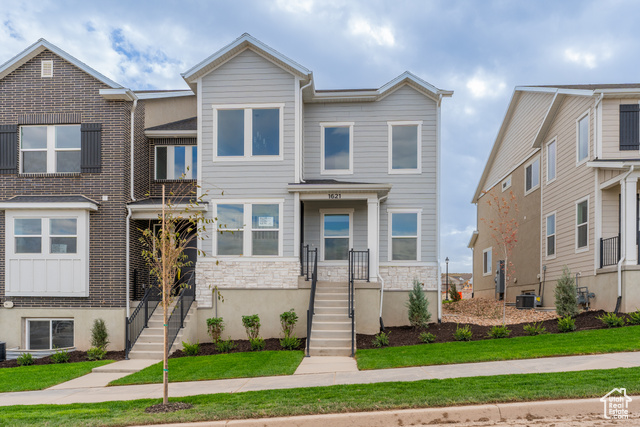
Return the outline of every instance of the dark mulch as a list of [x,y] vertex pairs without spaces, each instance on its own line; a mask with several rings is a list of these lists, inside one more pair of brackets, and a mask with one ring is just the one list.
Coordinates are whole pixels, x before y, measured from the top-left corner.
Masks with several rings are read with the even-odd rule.
[[182,402],[171,402],[166,404],[157,404],[146,408],[145,411],[147,413],[163,413],[174,412],[182,410],[191,409],[194,405]]
[[[200,350],[197,356],[222,354],[217,351],[215,343],[200,343]],[[231,353],[246,352],[251,351],[251,348],[249,340],[233,340],[237,347],[229,352]],[[283,350],[278,338],[272,338],[268,339],[265,339],[265,351],[272,351]],[[178,350],[171,354],[169,358],[186,357],[186,356],[182,350]],[[298,349],[304,349],[307,341],[302,337],[300,340],[301,343]]]
[[[70,358],[69,362],[81,362],[88,361],[86,351],[74,351],[69,353]],[[116,361],[125,359],[125,351],[108,351],[105,357],[105,360],[112,360]],[[34,365],[41,365],[54,364],[50,356],[38,359],[34,359]],[[7,360],[0,363],[0,368],[18,367],[16,360]]]
[[[403,326],[399,327],[389,327],[385,328],[385,332],[389,332],[389,346],[398,346],[415,345],[421,343],[419,336],[422,331],[409,326]],[[596,318],[601,316],[606,312],[602,310],[597,311],[586,311],[581,313],[575,318],[577,330],[601,329],[606,327],[601,321]],[[458,325],[457,323],[447,322],[449,323],[431,323],[426,331],[433,334],[437,337],[435,342],[450,342],[455,341],[453,335]],[[472,324],[469,325],[473,335],[472,341],[488,339],[487,335],[492,326],[481,326]],[[357,349],[370,349],[376,347],[372,344],[374,335],[357,334]],[[522,327],[531,323],[521,323],[519,324],[507,325],[511,332],[510,337],[526,336],[527,334]],[[556,318],[540,322],[546,329],[547,333],[558,333],[557,321]],[[626,315],[622,314],[620,315],[626,319]]]

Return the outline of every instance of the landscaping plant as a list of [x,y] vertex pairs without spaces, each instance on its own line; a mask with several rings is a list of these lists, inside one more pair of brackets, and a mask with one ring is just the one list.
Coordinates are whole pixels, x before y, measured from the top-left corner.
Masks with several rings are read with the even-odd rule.
[[542,325],[541,321],[540,323],[536,323],[528,324],[523,327],[523,330],[530,336],[534,336],[544,334],[546,333],[546,328]]
[[409,300],[406,305],[408,308],[408,316],[410,324],[415,328],[421,328],[426,329],[431,316],[428,310],[429,302],[423,291],[422,286],[418,279],[413,279],[413,288],[409,295]]
[[184,354],[188,356],[195,356],[199,353],[200,349],[200,345],[199,342],[193,343],[193,344],[188,342],[182,341],[183,349]]
[[206,319],[208,329],[208,333],[211,338],[213,343],[217,343],[220,339],[222,333],[224,329],[224,323],[222,317],[214,317]]
[[636,311],[628,314],[627,323],[634,325],[640,325],[640,309]]
[[596,318],[599,320],[609,328],[617,327],[621,327],[624,326],[625,322],[624,318],[619,316],[614,313],[606,313]]
[[259,337],[259,331],[261,326],[260,319],[258,314],[253,314],[255,315],[242,316],[242,322],[247,334],[248,338],[251,340]]
[[264,339],[260,337],[255,337],[257,338],[251,338],[249,339],[250,343],[251,351],[259,351],[264,350],[265,346],[265,341]]
[[298,320],[298,317],[293,308],[289,310],[285,312],[280,315],[280,320],[284,338],[280,340],[280,344],[284,349],[289,350],[295,350],[300,346],[301,342],[298,338],[293,335],[293,330]]
[[106,350],[109,343],[108,337],[108,333],[106,325],[103,319],[99,318],[94,320],[92,329],[91,330],[91,346],[99,348]]
[[372,341],[372,345],[377,348],[379,348],[389,346],[389,335],[390,333],[380,332],[379,333],[375,335]]
[[31,353],[23,353],[17,357],[16,362],[19,366],[29,366],[34,364],[34,359]]
[[422,332],[419,337],[421,342],[424,343],[434,343],[436,339],[436,337],[434,334],[426,332]]
[[87,352],[87,360],[92,361],[103,360],[106,355],[107,351],[103,349],[98,347],[91,347]]
[[571,317],[570,316],[566,316],[564,317],[558,318],[558,330],[563,333],[567,332],[571,332],[576,330],[575,320]]
[[472,337],[472,332],[469,325],[465,325],[461,328],[458,324],[456,327],[456,331],[454,332],[453,336],[456,341],[470,341]]
[[564,266],[562,275],[558,280],[554,293],[555,295],[555,305],[558,316],[563,317],[569,316],[574,318],[578,313],[577,292],[574,279],[566,265]]
[[53,362],[53,363],[57,364],[64,363],[68,363],[70,359],[70,355],[67,351],[60,349],[58,349],[50,356]]
[[511,331],[512,330],[508,329],[506,325],[496,325],[492,327],[488,333],[488,337],[495,339],[500,338],[506,338],[510,335]]
[[457,289],[456,285],[455,283],[451,283],[449,291],[449,296],[450,300],[454,302],[459,301],[461,300],[461,296]]
[[280,344],[283,349],[288,350],[296,350],[300,347],[301,343],[301,340],[294,336],[289,336],[291,337],[286,337],[282,339],[280,339]]
[[228,353],[236,348],[237,346],[234,341],[229,338],[225,340],[220,339],[215,343],[217,351],[221,353]]

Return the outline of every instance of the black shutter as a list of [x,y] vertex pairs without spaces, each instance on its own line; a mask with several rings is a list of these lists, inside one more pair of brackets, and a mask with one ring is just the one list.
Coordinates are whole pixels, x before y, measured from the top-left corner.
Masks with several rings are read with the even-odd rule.
[[620,150],[636,150],[640,149],[640,105],[636,103],[637,104],[620,104]]
[[18,129],[17,125],[0,125],[0,174],[17,174],[17,133]]
[[81,173],[97,173],[101,172],[101,134],[102,124],[86,123],[81,124]]

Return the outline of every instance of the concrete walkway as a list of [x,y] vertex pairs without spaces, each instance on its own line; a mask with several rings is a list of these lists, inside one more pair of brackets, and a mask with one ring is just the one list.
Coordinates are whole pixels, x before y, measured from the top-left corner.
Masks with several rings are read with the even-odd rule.
[[[219,393],[234,393],[259,390],[278,389],[384,382],[500,375],[507,374],[539,373],[619,368],[624,367],[640,367],[640,352],[628,352],[597,355],[575,356],[461,364],[361,371],[344,370],[349,361],[338,358],[331,360],[313,357],[306,360],[304,369],[308,373],[300,373],[296,375],[171,383],[169,389],[171,397],[175,397]],[[83,403],[158,398],[162,397],[162,384],[140,385],[106,387],[84,381],[84,388],[72,388],[60,387],[39,391],[0,393],[0,406],[19,405]],[[337,366],[333,369],[327,367],[332,364]]]

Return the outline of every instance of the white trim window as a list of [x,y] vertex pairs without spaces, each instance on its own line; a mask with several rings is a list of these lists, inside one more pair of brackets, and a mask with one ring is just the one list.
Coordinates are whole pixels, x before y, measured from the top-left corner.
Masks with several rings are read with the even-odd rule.
[[540,181],[540,157],[536,156],[533,160],[526,164],[525,169],[525,195],[530,193],[539,187]]
[[388,174],[420,174],[422,163],[422,150],[421,146],[422,130],[422,121],[391,121],[386,123],[388,124],[388,159],[389,157],[388,170]]
[[502,186],[501,184],[502,189],[502,193],[503,192],[510,188],[512,183],[512,177],[511,175],[506,178],[506,179],[502,181]]
[[546,215],[546,258],[551,259],[555,258],[556,254],[556,213],[554,212]]
[[558,140],[554,139],[546,144],[546,175],[547,175],[546,179],[547,183],[554,181],[556,177],[557,157],[557,141]]
[[89,292],[89,215],[87,211],[80,210],[56,211],[10,210],[5,212],[6,230],[6,267],[5,278],[7,286],[6,296],[63,296],[86,297]]
[[20,126],[20,155],[21,173],[80,173],[81,159],[81,125],[51,125],[49,126]]
[[354,122],[333,122],[331,123],[320,123],[321,131],[321,174],[353,174],[353,132]]
[[282,228],[283,200],[260,200],[258,201],[229,201],[229,203],[218,203],[215,208],[218,225],[218,232],[215,241],[215,253],[219,256],[239,256],[248,255],[256,257],[273,257],[282,256],[283,249]]
[[576,252],[580,252],[588,250],[589,246],[589,198],[587,197],[576,202],[576,221],[575,242]]
[[283,160],[283,122],[284,104],[223,105],[213,105],[213,136],[214,142],[213,161],[226,161],[251,160],[255,161],[274,160]]
[[579,165],[587,161],[589,157],[590,141],[589,129],[590,115],[588,111],[576,120],[576,164]]
[[492,271],[492,249],[491,247],[484,250],[483,251],[483,276],[491,275]]
[[353,246],[353,215],[354,209],[326,209],[320,210],[321,216],[321,236],[322,240],[321,249],[321,260],[326,261],[344,261],[348,260],[348,252]]
[[197,179],[197,146],[193,145],[160,145],[155,147],[155,180]]
[[74,347],[74,319],[47,319],[37,318],[35,319],[26,319],[25,330],[26,328],[26,350],[50,350],[58,348],[65,348]]
[[421,259],[420,250],[421,246],[420,242],[421,228],[421,210],[411,209],[395,209],[393,210],[388,210],[390,223],[389,232],[389,261],[418,261]]

